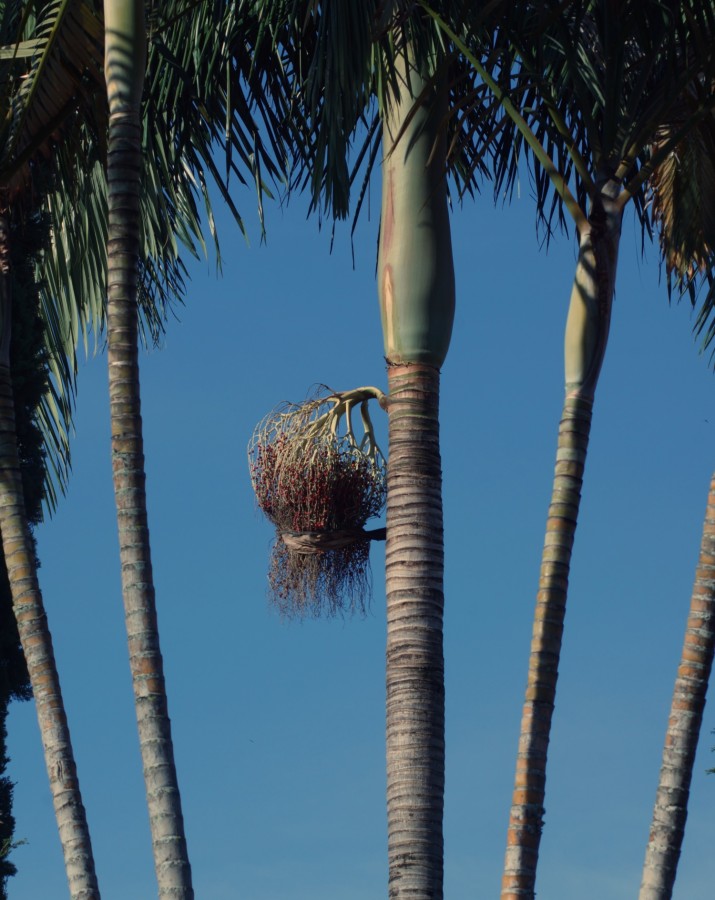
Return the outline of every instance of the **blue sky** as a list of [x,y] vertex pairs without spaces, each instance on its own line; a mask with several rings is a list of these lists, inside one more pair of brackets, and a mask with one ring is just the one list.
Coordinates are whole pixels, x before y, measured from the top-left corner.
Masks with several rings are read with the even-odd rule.
[[[331,256],[329,228],[320,232],[301,203],[268,209],[268,244],[261,246],[248,191],[237,195],[253,236],[249,248],[225,216],[219,214],[225,263],[220,280],[207,262],[193,265],[188,305],[170,325],[162,348],[142,355],[142,374],[150,520],[158,603],[177,760],[197,897],[208,900],[367,900],[384,895],[387,875],[384,799],[384,551],[372,547],[374,599],[367,617],[285,624],[266,602],[266,576],[272,529],[255,510],[244,451],[254,425],[279,401],[302,399],[316,381],[341,389],[386,382],[374,280],[378,195],[373,185],[372,216],[358,226],[353,269],[347,228],[339,229]],[[631,216],[625,220],[611,338],[598,393],[576,546],[550,760],[538,892],[550,900],[630,900],[638,889],[673,681],[682,641],[715,447],[713,377],[692,336],[689,305],[669,307],[654,248],[640,261],[640,238]],[[488,195],[457,209],[453,218],[458,304],[453,343],[443,371],[442,418],[446,553],[447,784],[445,822],[446,896],[453,900],[498,896],[534,601],[563,391],[562,334],[575,259],[573,239],[558,236],[547,254],[538,246],[528,188],[519,200],[495,210]],[[105,900],[156,896],[125,642],[111,479],[105,357],[99,354],[81,369],[71,488],[54,518],[38,530],[40,571]],[[66,897],[66,885],[33,705],[14,705],[9,722],[18,836],[28,842],[13,854],[20,872],[9,884],[12,900]],[[715,713],[708,707],[694,777],[688,827],[675,898],[710,898],[715,877],[712,817]]]

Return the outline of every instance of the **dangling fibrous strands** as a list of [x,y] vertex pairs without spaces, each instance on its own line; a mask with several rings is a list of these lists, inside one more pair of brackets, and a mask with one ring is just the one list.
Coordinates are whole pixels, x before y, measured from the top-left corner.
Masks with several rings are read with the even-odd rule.
[[[368,408],[369,400],[376,399],[383,406],[386,397],[378,388],[366,387],[338,393],[321,386],[315,396],[300,404],[284,404],[265,417],[256,428],[248,447],[250,474],[258,506],[276,527],[269,577],[269,595],[284,616],[307,616],[365,609],[369,598],[369,540],[384,539],[384,529],[364,531],[366,521],[382,512],[386,498],[386,461],[378,446]],[[356,436],[353,415],[357,407],[362,428]]]

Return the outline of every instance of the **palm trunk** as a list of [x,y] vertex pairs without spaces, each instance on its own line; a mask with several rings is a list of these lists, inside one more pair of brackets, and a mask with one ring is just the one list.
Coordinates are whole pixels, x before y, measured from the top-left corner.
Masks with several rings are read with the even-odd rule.
[[156,872],[160,897],[193,898],[193,892],[174,757],[156,613],[146,501],[138,358],[137,290],[140,243],[141,120],[140,106],[145,60],[145,41],[142,3],[105,0],[106,72],[110,112],[108,162],[109,210],[108,259],[108,355],[113,474],[117,513],[123,593],[131,669]]
[[387,616],[387,777],[389,897],[416,900],[442,900],[443,891],[444,697],[443,626],[443,529],[438,415],[439,369],[447,353],[454,315],[454,278],[444,168],[446,147],[439,128],[447,104],[444,88],[419,107],[411,121],[406,119],[427,82],[403,56],[401,96],[383,112],[384,129],[383,194],[378,271],[382,319],[389,384],[389,433],[386,568]]
[[443,878],[444,710],[443,611],[443,534],[438,412],[439,371],[433,367],[418,364],[389,367],[389,441],[386,562],[387,618],[387,784],[390,897],[441,898]]
[[534,621],[528,677],[521,726],[501,894],[502,898],[533,898],[541,833],[543,824],[547,756],[565,615],[571,555],[579,510],[594,396],[607,343],[615,281],[622,210],[616,199],[617,185],[607,181],[596,198],[587,224],[580,237],[580,251],[567,322],[565,346],[566,397],[559,432],[552,497],[549,509]]
[[554,703],[566,604],[571,555],[578,515],[591,420],[592,404],[584,399],[567,397],[559,429],[556,466],[552,496],[547,519],[547,527],[536,605],[525,703],[523,709],[502,890],[502,898],[533,897],[544,807],[547,753]]
[[35,553],[26,519],[18,454],[9,356],[11,323],[11,311],[9,265],[9,224],[4,214],[0,219],[0,528],[14,610],[34,697],[71,897],[77,900],[96,900],[100,897],[95,871],[91,842],[81,795],[50,634],[38,581]]
[[711,482],[698,562],[681,659],[675,684],[664,748],[660,776],[639,896],[639,900],[671,900],[684,833],[691,779],[715,648],[715,474]]

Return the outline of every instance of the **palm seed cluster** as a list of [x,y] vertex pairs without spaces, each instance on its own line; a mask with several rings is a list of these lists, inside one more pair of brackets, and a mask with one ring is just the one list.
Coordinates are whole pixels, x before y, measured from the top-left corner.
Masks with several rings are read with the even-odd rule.
[[[286,404],[273,411],[257,426],[249,447],[250,474],[258,506],[276,528],[269,575],[269,595],[283,615],[291,616],[333,614],[339,611],[364,611],[369,593],[369,537],[362,529],[369,518],[380,515],[386,499],[385,461],[376,443],[364,393],[367,389],[338,394],[322,389],[320,394],[300,404]],[[358,444],[353,430],[352,411],[359,404],[364,434]]]

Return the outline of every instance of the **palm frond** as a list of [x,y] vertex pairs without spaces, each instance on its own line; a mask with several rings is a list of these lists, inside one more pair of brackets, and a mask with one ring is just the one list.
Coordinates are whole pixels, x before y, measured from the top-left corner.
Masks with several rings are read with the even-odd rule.
[[[450,151],[449,164],[458,195],[478,189],[480,178],[487,176],[487,168],[466,150],[476,140],[482,121],[474,115],[475,98],[483,94],[483,88],[436,24],[410,1],[354,3],[347,0],[320,5],[307,0],[265,0],[259,3],[262,25],[256,35],[258,53],[276,52],[282,68],[282,77],[275,82],[275,96],[280,98],[282,113],[287,113],[292,127],[286,143],[291,152],[292,171],[291,189],[309,191],[312,209],[340,220],[350,215],[352,186],[359,185],[358,199],[352,210],[354,228],[381,145],[380,115],[399,95],[399,83],[394,59],[400,48],[408,42],[415,57],[425,61],[424,70],[448,76],[452,112],[443,122]],[[456,7],[462,5],[445,3],[439,6]]]
[[81,283],[69,273],[79,260],[88,265],[97,257],[85,254],[71,237],[80,228],[85,208],[73,202],[76,196],[57,192],[57,172],[72,170],[71,184],[77,172],[85,173],[86,153],[79,156],[67,167],[62,138],[77,131],[80,118],[78,110],[101,80],[102,28],[91,5],[80,0],[47,3],[5,4],[0,31],[7,52],[3,54],[0,104],[6,113],[0,133],[0,187],[17,217],[51,216],[53,226],[51,236],[35,258],[35,275],[39,290],[46,345],[48,388],[36,415],[45,439],[45,497],[51,510],[55,504],[58,491],[64,488],[70,467],[69,434],[75,385],[75,343],[86,308],[101,306],[101,282],[90,277]]
[[103,38],[102,27],[94,8],[81,0],[54,0],[44,4],[28,4],[29,9],[37,8],[37,14],[29,17],[23,23],[23,29],[31,28],[31,38],[37,50],[28,60],[27,69],[13,83],[11,99],[5,100],[13,109],[5,133],[0,133],[2,152],[0,156],[0,183],[15,190],[22,189],[30,178],[30,162],[39,154],[48,155],[67,119],[78,109],[83,97],[102,81],[101,73]]
[[[651,181],[650,209],[654,227],[658,232],[662,260],[665,266],[669,296],[689,297],[692,307],[699,306],[694,327],[695,334],[701,337],[703,350],[709,349],[715,339],[715,112],[696,117],[695,124],[656,166]],[[673,132],[681,132],[684,124],[699,106],[690,92],[686,92],[682,102],[669,123],[664,125],[653,148],[655,154],[662,144],[668,142]],[[709,360],[715,363],[715,350]]]
[[[11,190],[14,203],[41,203],[52,220],[52,236],[41,263],[42,304],[51,380],[42,413],[50,471],[59,490],[65,484],[69,468],[69,437],[76,384],[77,348],[83,344],[86,352],[100,339],[104,325],[106,272],[106,106],[103,87],[103,29],[100,5],[93,0],[31,0],[26,4],[7,4],[0,19],[0,38],[6,51],[0,54],[0,111],[6,130],[0,130],[0,187]],[[181,254],[207,252],[204,230],[210,233],[221,261],[211,204],[210,187],[213,182],[242,228],[242,221],[228,186],[231,177],[257,190],[259,217],[263,195],[271,194],[265,179],[284,182],[291,117],[274,97],[286,96],[275,87],[285,76],[271,48],[265,48],[266,66],[249,37],[261,27],[256,4],[181,0],[152,5],[149,15],[149,48],[144,106],[144,176],[142,186],[142,255],[140,293],[143,334],[155,341],[173,307],[184,295],[187,274]],[[216,159],[225,152],[225,174]]]
[[[692,278],[697,270],[708,266],[715,250],[715,114],[710,113],[697,119],[696,123],[654,171],[650,184],[652,191],[652,217],[659,232],[662,255],[668,272],[682,278]],[[654,150],[694,112],[695,100],[691,93],[686,93],[674,119],[661,128]]]
[[[472,146],[472,159],[481,163],[490,154],[498,196],[509,196],[524,171],[521,161],[527,148],[538,217],[549,236],[555,224],[564,224],[563,205],[570,191],[584,212],[600,180],[614,177],[625,185],[625,198],[633,200],[645,238],[650,236],[651,222],[646,207],[650,152],[655,135],[689,84],[713,71],[714,4],[685,0],[624,0],[616,9],[606,0],[547,0],[535,2],[494,3],[492,50],[485,38],[479,5],[463,5],[452,19],[441,17],[440,26],[452,39],[460,52],[493,80],[502,103],[511,104],[511,113],[482,101],[482,144]],[[436,4],[421,0],[421,5],[439,21]],[[535,137],[541,150],[536,153],[528,132]]]

